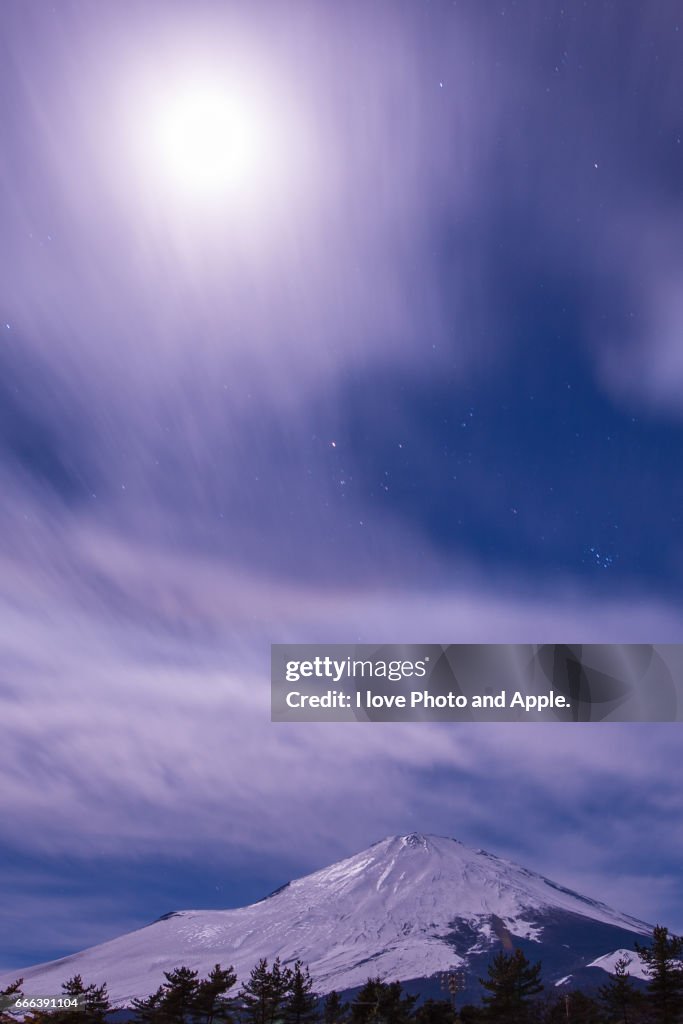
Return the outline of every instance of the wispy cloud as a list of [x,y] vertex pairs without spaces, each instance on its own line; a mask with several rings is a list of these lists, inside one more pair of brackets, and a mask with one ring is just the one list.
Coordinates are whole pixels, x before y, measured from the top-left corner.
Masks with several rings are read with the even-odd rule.
[[[643,536],[661,538],[668,585],[680,575],[680,543],[666,510],[676,499],[678,434],[666,435],[672,456],[650,494],[634,450],[657,439],[625,432],[643,406],[658,428],[679,408],[677,197],[677,81],[663,82],[651,60],[667,32],[665,3],[641,15],[600,9],[589,33],[562,9],[549,29],[545,4],[528,4],[528,17],[402,5],[192,5],[71,4],[59,10],[26,2],[9,6],[0,72],[9,108],[0,168],[4,197],[0,371],[0,600],[1,820],[7,848],[45,858],[204,858],[304,872],[394,831],[441,831],[492,848],[651,919],[683,920],[670,886],[681,852],[675,734],[648,726],[571,727],[273,726],[267,706],[268,644],[302,640],[393,642],[679,641],[680,609],[652,579],[642,586]],[[220,210],[170,199],[162,165],[152,173],[144,113],[149,89],[186,73],[194,52],[214,64],[239,51],[249,58],[236,77],[271,105],[274,139],[267,190]],[[547,387],[569,395],[577,375],[592,403],[618,404],[624,457],[603,457],[613,432],[579,403],[564,434],[555,393],[539,414],[512,405],[522,429],[510,439],[509,407],[519,392],[530,409]],[[578,584],[583,547],[609,529],[635,567],[631,589]],[[37,918],[36,876],[17,877],[36,950],[58,940]],[[606,45],[622,76],[639,83],[628,104],[602,65]],[[641,858],[642,834],[655,837],[661,884]],[[493,424],[477,448],[469,440],[477,403]],[[99,925],[73,925],[62,944],[93,940]],[[562,540],[569,554],[558,568],[546,537]],[[72,895],[51,894],[53,916],[63,918]],[[111,921],[106,897],[92,896],[92,912]],[[413,460],[402,474],[391,461],[407,450]],[[582,494],[605,493],[604,505],[580,504]],[[648,887],[630,899],[637,866]],[[582,431],[590,458],[574,453]]]
[[[582,639],[672,638],[678,629],[677,611],[653,604],[620,602],[587,604],[569,596],[549,600],[528,595],[512,604],[482,587],[441,593],[368,591],[277,584],[183,555],[143,549],[86,529],[71,534],[54,567],[44,560],[30,571],[5,563],[2,628],[6,654],[1,706],[6,737],[2,751],[4,837],[10,844],[46,854],[148,856],[160,853],[238,856],[274,848],[306,869],[411,824],[494,846],[570,879],[582,877],[574,840],[608,821],[623,850],[637,852],[642,825],[656,820],[662,850],[681,848],[676,825],[679,798],[670,781],[677,750],[675,733],[657,726],[434,726],[272,725],[268,719],[268,642],[301,639],[391,641],[482,641],[582,635]],[[592,839],[595,850],[613,847]],[[628,799],[628,817],[619,810]]]

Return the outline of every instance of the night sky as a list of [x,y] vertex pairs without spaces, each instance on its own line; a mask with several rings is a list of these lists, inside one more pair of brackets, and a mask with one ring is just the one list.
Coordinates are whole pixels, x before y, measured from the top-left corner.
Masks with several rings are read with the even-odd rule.
[[673,0],[306,2],[4,0],[0,12],[0,604],[2,970],[65,954],[180,908],[236,906],[391,833],[438,832],[496,852],[647,920],[683,931],[680,725],[272,725],[268,673],[271,642],[682,642],[683,480],[683,17]]

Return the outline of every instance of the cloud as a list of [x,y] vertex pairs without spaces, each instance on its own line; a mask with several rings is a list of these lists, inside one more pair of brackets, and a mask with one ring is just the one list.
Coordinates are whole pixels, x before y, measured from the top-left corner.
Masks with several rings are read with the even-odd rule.
[[[91,428],[104,437],[128,419],[144,439],[169,407],[189,439],[197,415],[196,400],[219,376],[233,410],[249,405],[248,395],[293,409],[302,394],[325,385],[343,368],[419,360],[424,349],[450,332],[455,282],[450,283],[448,301],[434,289],[430,233],[446,196],[451,212],[466,208],[478,162],[477,141],[482,130],[478,75],[452,56],[468,47],[460,29],[445,23],[445,37],[435,39],[417,14],[364,10],[362,30],[351,13],[304,6],[297,16],[204,6],[192,14],[168,11],[163,24],[139,11],[134,42],[127,22],[112,5],[95,20],[82,10],[76,22],[35,15],[16,27],[12,69],[16,118],[31,135],[31,157],[44,195],[36,199],[36,181],[26,181],[20,153],[4,167],[5,184],[13,199],[6,313],[14,335],[48,367],[65,401],[78,406],[86,400]],[[163,166],[156,167],[153,194],[139,182],[137,146],[148,143],[154,126],[141,124],[150,79],[156,92],[170,97],[192,63],[234,65],[239,52],[238,90],[264,93],[274,123],[293,127],[268,158],[287,177],[295,159],[294,185],[274,210],[277,187],[227,209],[187,209],[166,195]],[[31,46],[49,50],[50,58],[29,69],[22,57],[31,32]],[[86,64],[73,67],[71,33],[77,33]],[[201,436],[223,409],[203,406]],[[449,78],[443,84],[438,68],[448,60]],[[151,38],[159,64],[149,60]]]
[[[435,21],[416,8],[306,6],[277,16],[272,4],[219,12],[212,5],[176,6],[161,37],[152,7],[138,7],[134,25],[116,4],[60,12],[22,6],[2,72],[11,86],[13,116],[0,170],[6,196],[3,315],[0,576],[2,822],[7,845],[45,857],[251,859],[308,871],[393,831],[442,831],[492,848],[597,895],[604,890],[644,917],[683,913],[666,905],[681,843],[675,735],[659,727],[271,726],[267,702],[268,644],[278,641],[402,642],[678,641],[681,609],[650,591],[592,594],[566,574],[485,570],[450,525],[466,493],[447,506],[448,556],[377,497],[385,465],[377,454],[364,492],[354,491],[355,455],[333,442],[357,392],[371,411],[358,433],[396,444],[414,424],[398,393],[419,383],[478,389],[507,378],[537,324],[536,286],[552,291],[547,308],[571,306],[565,343],[586,352],[602,389],[628,404],[645,395],[657,410],[673,408],[679,371],[676,232],[661,229],[677,217],[650,179],[655,161],[628,119],[603,126],[613,86],[569,26],[560,38],[512,19],[491,34],[477,13]],[[196,210],[151,192],[127,133],[137,134],[149,52],[159,53],[159,75],[185,72],[179,52],[223,53],[241,47],[294,138],[294,184],[242,209]],[[477,521],[492,522],[507,493],[482,457],[475,479]],[[635,873],[644,834],[654,838],[663,883],[635,900],[615,877],[652,879],[650,866]],[[443,454],[426,425],[415,446],[442,494]],[[548,507],[539,501],[526,522],[525,548],[537,547]],[[672,93],[646,78],[664,119],[672,117]],[[628,46],[612,48],[629,68],[640,25],[628,22]],[[381,384],[390,372],[400,380],[390,409]],[[537,346],[554,354],[549,313]],[[525,446],[508,472],[522,475]],[[569,66],[585,68],[583,92]],[[602,170],[619,167],[605,188]]]
[[616,233],[623,239],[620,246],[623,277],[628,283],[628,302],[618,323],[594,324],[593,331],[597,346],[597,366],[607,387],[619,401],[629,404],[635,411],[678,418],[680,414],[680,387],[683,370],[681,354],[681,338],[683,330],[683,305],[680,298],[680,282],[683,269],[671,237],[678,233],[680,215],[676,210],[634,211]]
[[[418,830],[453,835],[474,846],[483,846],[646,919],[677,923],[683,910],[670,897],[681,851],[680,796],[675,784],[678,749],[675,728],[647,724],[597,726],[372,724],[271,724],[269,718],[269,646],[271,642],[534,642],[579,636],[583,642],[676,641],[680,632],[678,609],[652,599],[591,599],[568,583],[543,590],[490,584],[464,565],[449,587],[335,584],[328,564],[318,583],[251,571],[225,557],[203,556],[190,546],[175,548],[103,524],[99,516],[63,512],[15,491],[5,514],[15,513],[13,544],[2,551],[0,637],[4,651],[0,701],[4,740],[0,750],[2,839],[7,848],[56,866],[65,861],[137,863],[219,863],[237,878],[244,870],[283,881],[349,854],[386,834]],[[73,944],[110,935],[118,919],[105,916],[100,927],[73,928]],[[137,896],[120,921],[122,929],[147,920],[154,912]],[[641,873],[645,881],[634,898],[619,878]],[[40,925],[33,940],[37,958],[50,937]],[[654,857],[662,883],[648,886]],[[642,859],[642,834],[651,836],[647,864]],[[423,558],[438,561],[423,545]]]
[[[567,799],[580,818],[596,790],[629,785],[671,835],[672,807],[658,805],[671,790],[664,783],[675,757],[674,734],[656,732],[659,760],[648,755],[655,736],[652,727],[607,726],[600,736],[581,727],[465,726],[455,729],[429,726],[271,725],[268,715],[269,642],[327,640],[379,642],[514,641],[580,635],[583,641],[669,640],[678,636],[678,610],[650,602],[588,602],[577,594],[499,596],[480,584],[440,592],[337,587],[327,578],[318,586],[268,579],[224,563],[141,544],[71,518],[58,546],[45,546],[33,564],[4,557],[2,639],[6,651],[2,684],[4,810],[8,841],[43,851],[142,854],[164,849],[180,855],[221,845],[254,852],[276,843],[281,850],[298,849],[300,834],[311,836],[308,857],[325,858],[394,830],[413,817],[468,822],[469,832],[490,831],[487,793],[530,816],[529,834],[541,835]],[[503,815],[499,836],[512,826]]]

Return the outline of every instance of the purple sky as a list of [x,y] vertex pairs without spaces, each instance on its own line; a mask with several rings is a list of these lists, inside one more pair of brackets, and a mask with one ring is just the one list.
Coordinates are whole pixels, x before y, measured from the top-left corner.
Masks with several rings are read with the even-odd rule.
[[[393,832],[439,832],[491,850],[634,914],[682,930],[680,726],[270,725],[268,668],[270,642],[681,642],[681,254],[681,35],[674,4],[532,2],[206,3],[5,0],[0,13],[2,265],[0,300],[0,702],[4,732],[0,750],[4,928],[0,967],[61,955],[184,905],[234,906]],[[157,111],[173,111],[184,81],[224,73],[258,134],[259,161],[223,195],[182,189],[157,144]]]

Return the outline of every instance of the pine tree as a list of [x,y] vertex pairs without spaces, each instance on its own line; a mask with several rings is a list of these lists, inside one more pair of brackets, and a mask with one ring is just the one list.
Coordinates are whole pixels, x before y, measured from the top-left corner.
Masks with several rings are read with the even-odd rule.
[[205,979],[198,979],[198,971],[182,966],[164,974],[166,981],[150,997],[132,1000],[133,1018],[136,1024],[232,1024],[234,1000],[228,997],[227,992],[235,984],[236,976],[232,966],[224,969],[217,963]]
[[86,989],[81,974],[76,974],[61,985],[63,995],[69,998],[77,998],[79,1002],[85,1002],[85,993]]
[[137,1024],[154,1024],[161,1019],[162,1013],[161,1008],[163,1004],[164,992],[164,987],[160,986],[156,991],[148,997],[142,999],[136,998],[132,999],[133,1019]]
[[10,1015],[9,1011],[15,1000],[21,999],[23,995],[22,990],[23,978],[19,978],[14,982],[0,991],[0,1024],[8,1024],[8,1022],[16,1022],[16,1017]]
[[488,993],[483,999],[486,1020],[503,1024],[523,1024],[530,1019],[534,998],[544,989],[540,979],[541,966],[540,962],[532,966],[522,951],[518,949],[509,955],[502,951],[496,954],[488,967],[488,978],[479,980]]
[[323,1003],[322,1018],[323,1024],[347,1024],[349,1004],[342,1001],[338,993],[333,990],[328,994]]
[[628,967],[631,961],[627,955],[616,960],[614,974],[610,975],[608,982],[599,988],[598,995],[601,1004],[608,1024],[633,1024],[637,1018],[640,1004],[642,1000],[640,992],[636,988],[628,971]]
[[185,1024],[192,1020],[195,1002],[199,988],[198,971],[182,966],[170,972],[164,972],[166,981],[162,986],[163,992],[160,1008],[161,1020],[166,1024]]
[[232,1010],[233,1000],[227,996],[228,991],[233,987],[236,981],[236,975],[232,966],[222,970],[220,964],[216,964],[206,979],[200,981],[198,985],[192,1006],[194,1024],[232,1024],[233,1019]]
[[565,1008],[565,1020],[569,1020],[571,1024],[601,1024],[602,1020],[601,1009],[597,1001],[579,990],[573,990],[566,995]]
[[653,933],[652,944],[649,948],[636,943],[635,947],[649,980],[646,1001],[652,1020],[658,1024],[678,1024],[683,1018],[683,971],[680,961],[683,954],[683,938],[669,934],[668,929],[662,926],[655,926]]
[[62,984],[62,993],[65,998],[78,1000],[78,1008],[59,1010],[50,1014],[50,1020],[57,1024],[102,1024],[107,1014],[111,1008],[106,983],[99,986],[94,984],[85,985],[79,973]]
[[453,1024],[455,1017],[454,1008],[450,1001],[443,999],[436,1000],[429,998],[422,1003],[417,1009],[415,1013],[415,1018],[416,1024]]
[[386,983],[378,977],[369,979],[352,1002],[350,1010],[350,1024],[399,1024],[408,1024],[414,1020],[413,1009],[418,997],[403,994],[401,985],[398,981]]
[[313,990],[313,983],[308,968],[301,961],[297,960],[292,971],[290,985],[290,990],[285,1003],[283,1017],[285,1024],[311,1024],[318,1019],[317,1007],[318,999]]
[[243,1009],[243,1016],[247,1024],[275,1024],[276,1020],[282,1019],[286,1001],[291,989],[292,973],[290,969],[282,966],[278,957],[269,971],[267,959],[262,958],[252,970],[248,981],[243,984],[239,994],[239,998]]

